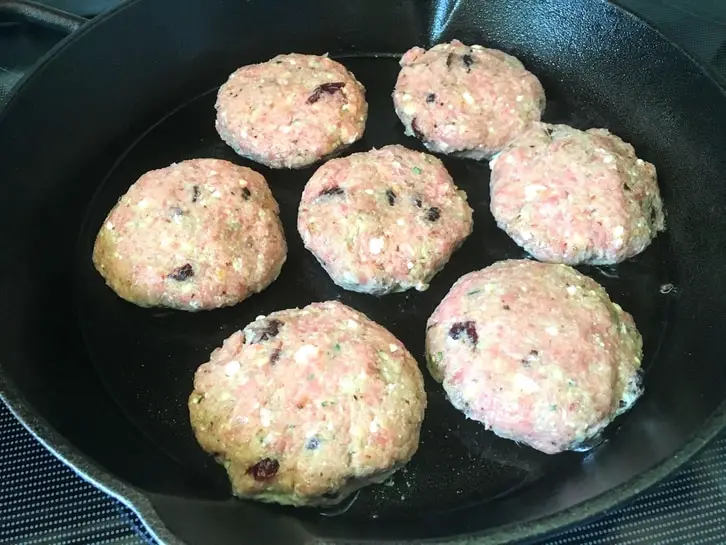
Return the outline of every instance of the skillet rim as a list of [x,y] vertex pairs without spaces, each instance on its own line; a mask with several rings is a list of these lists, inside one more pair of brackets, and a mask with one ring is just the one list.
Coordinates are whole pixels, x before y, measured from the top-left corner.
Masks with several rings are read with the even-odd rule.
[[[726,398],[712,413],[671,456],[626,482],[570,508],[523,523],[512,523],[479,533],[432,540],[418,540],[417,543],[439,543],[453,545],[485,544],[490,545],[508,543],[514,540],[539,540],[551,534],[605,514],[609,510],[631,499],[657,483],[681,467],[726,427]],[[42,417],[34,413],[18,389],[5,374],[0,363],[0,398],[28,432],[56,457],[83,479],[122,503],[136,514],[147,531],[160,542],[175,545],[186,544],[169,530],[155,508],[150,496],[104,469],[59,433]],[[0,111],[0,132],[7,112],[18,102],[23,90],[57,57],[87,33],[122,11],[146,0],[127,0],[116,7],[94,18],[51,48],[13,88],[7,101]],[[649,21],[617,3],[606,0],[599,0],[646,27],[698,69],[717,89],[726,101],[726,80],[663,33]],[[315,543],[344,543],[354,545],[356,541],[334,542],[316,539],[308,533]]]

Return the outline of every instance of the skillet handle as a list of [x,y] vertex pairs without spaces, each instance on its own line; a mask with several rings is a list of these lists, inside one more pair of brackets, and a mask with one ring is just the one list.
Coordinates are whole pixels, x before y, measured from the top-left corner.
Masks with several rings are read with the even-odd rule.
[[6,13],[17,16],[30,23],[42,25],[64,33],[71,34],[80,28],[87,20],[83,17],[60,10],[28,0],[0,0],[0,14]]

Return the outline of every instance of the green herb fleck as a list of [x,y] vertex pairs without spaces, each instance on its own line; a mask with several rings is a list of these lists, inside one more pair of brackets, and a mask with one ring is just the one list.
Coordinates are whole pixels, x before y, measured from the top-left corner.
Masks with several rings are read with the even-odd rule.
[[568,379],[567,383],[568,385],[568,386],[572,387],[576,386],[576,382],[572,379]]
[[437,352],[435,357],[434,360],[435,363],[441,363],[443,360],[443,352],[439,351],[440,352]]
[[329,401],[322,401],[321,404],[322,407],[327,407],[329,403],[327,402]]
[[334,348],[334,349],[336,352],[340,352],[341,351],[341,347],[340,343],[335,343]]
[[557,404],[553,404],[549,406],[551,411],[556,411],[558,407]]
[[412,170],[415,174],[419,175],[422,173],[422,169],[417,166],[416,166],[412,168]]
[[468,292],[467,293],[468,296],[475,295],[482,292],[484,290],[480,289],[475,289]]
[[310,373],[307,375],[307,379],[309,380],[313,380],[315,377],[316,376],[312,373]]

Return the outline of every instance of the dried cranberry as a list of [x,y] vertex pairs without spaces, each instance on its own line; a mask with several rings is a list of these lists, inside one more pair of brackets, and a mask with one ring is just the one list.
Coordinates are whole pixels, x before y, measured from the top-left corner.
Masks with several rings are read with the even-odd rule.
[[394,191],[390,189],[389,188],[386,192],[386,196],[389,204],[391,206],[395,205],[396,199],[396,195]]
[[167,277],[176,281],[185,281],[190,278],[194,276],[194,272],[193,268],[191,264],[188,263],[184,265],[173,270]]
[[275,476],[279,469],[279,463],[277,460],[270,458],[264,458],[249,468],[246,473],[252,476],[255,481],[263,481],[268,480]]
[[440,217],[440,209],[437,207],[432,207],[426,212],[426,216],[425,216],[427,220],[433,222],[437,221]]
[[245,344],[256,344],[276,337],[279,333],[280,329],[284,324],[280,320],[274,319],[262,320],[254,322],[245,328]]
[[307,100],[307,104],[314,104],[320,99],[323,94],[331,94],[331,95],[340,90],[345,86],[345,82],[328,82],[317,86],[313,92]]
[[338,196],[346,194],[344,189],[339,187],[340,186],[332,186],[332,187],[325,189],[324,190],[320,192],[319,196]]
[[539,356],[539,352],[536,350],[531,350],[528,355],[524,358],[522,359],[522,363],[524,367],[530,367],[532,363],[538,360]]
[[476,345],[478,341],[478,335],[475,323],[474,321],[467,321],[463,322],[457,322],[452,325],[449,331],[449,335],[453,340],[458,340],[464,335],[472,344]]

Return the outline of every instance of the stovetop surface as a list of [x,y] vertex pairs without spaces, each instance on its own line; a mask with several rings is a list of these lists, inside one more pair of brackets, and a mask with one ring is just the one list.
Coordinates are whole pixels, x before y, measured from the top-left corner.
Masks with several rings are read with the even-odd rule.
[[[0,545],[83,544],[156,545],[131,510],[83,480],[40,445],[0,402]],[[681,470],[628,505],[605,514],[599,519],[544,540],[544,545],[653,544],[726,544],[726,433],[723,433]],[[618,0],[621,4],[653,24],[711,70],[722,82],[726,82],[726,0]],[[61,31],[31,25],[0,10],[0,107],[4,104],[11,89],[39,58],[65,36]],[[41,0],[44,4],[90,18],[118,4],[120,0]]]

